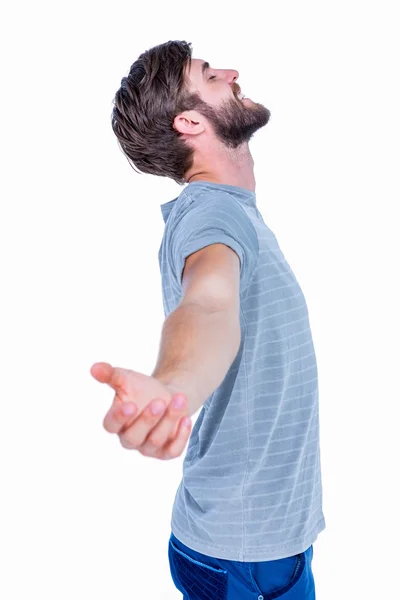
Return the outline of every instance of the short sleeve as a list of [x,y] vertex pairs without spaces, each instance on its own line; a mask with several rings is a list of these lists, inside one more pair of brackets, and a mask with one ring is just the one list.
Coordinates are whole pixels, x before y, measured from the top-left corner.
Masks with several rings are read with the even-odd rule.
[[240,261],[240,288],[241,294],[246,289],[258,262],[259,248],[257,233],[251,220],[244,209],[237,200],[228,194],[224,192],[220,193],[205,194],[198,198],[192,199],[182,217],[178,219],[177,223],[171,234],[171,254],[172,268],[179,286],[181,289],[181,280],[186,258],[191,254],[209,245],[221,243],[226,245],[236,252]]

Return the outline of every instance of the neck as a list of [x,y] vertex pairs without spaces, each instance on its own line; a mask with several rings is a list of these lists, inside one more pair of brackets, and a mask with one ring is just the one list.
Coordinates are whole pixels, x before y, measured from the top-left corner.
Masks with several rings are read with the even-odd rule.
[[195,153],[195,159],[193,165],[185,175],[185,179],[188,184],[194,181],[201,180],[240,187],[255,192],[254,161],[252,157],[247,144],[237,149],[233,150],[225,148],[223,153],[215,153],[215,146],[214,151],[211,155],[205,151]]

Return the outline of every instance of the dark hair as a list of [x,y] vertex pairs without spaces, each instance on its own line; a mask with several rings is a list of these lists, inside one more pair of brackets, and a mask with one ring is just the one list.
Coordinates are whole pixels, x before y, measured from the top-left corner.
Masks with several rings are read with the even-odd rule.
[[185,183],[184,175],[193,164],[194,149],[182,139],[182,134],[172,127],[174,118],[183,111],[193,109],[203,104],[199,94],[188,92],[185,71],[186,66],[191,66],[192,54],[191,44],[184,41],[169,41],[143,52],[130,68],[128,76],[122,78],[120,88],[116,93],[113,101],[112,128],[118,139],[119,146],[135,171],[171,178],[181,186]]

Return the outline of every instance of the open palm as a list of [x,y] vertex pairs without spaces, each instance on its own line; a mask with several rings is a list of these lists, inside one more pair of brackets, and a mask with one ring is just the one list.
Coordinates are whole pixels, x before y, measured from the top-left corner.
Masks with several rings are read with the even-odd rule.
[[[90,371],[93,377],[99,382],[108,384],[115,392],[113,403],[105,417],[103,425],[108,432],[118,434],[120,441],[124,448],[137,450],[143,455],[164,460],[174,458],[182,454],[188,440],[191,428],[191,421],[187,414],[187,400],[185,396],[169,388],[153,377],[134,371],[117,367],[113,367],[107,363],[100,362],[93,365]],[[160,403],[164,410],[155,414],[152,410],[152,406]],[[184,400],[182,407],[176,407],[173,402],[180,397]],[[185,427],[185,417],[188,421]]]

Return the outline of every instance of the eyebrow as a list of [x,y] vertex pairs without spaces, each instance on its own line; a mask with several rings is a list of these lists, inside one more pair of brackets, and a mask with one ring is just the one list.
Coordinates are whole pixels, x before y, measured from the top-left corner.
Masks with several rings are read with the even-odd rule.
[[202,75],[204,76],[205,71],[210,67],[210,64],[208,62],[204,62],[202,65]]

